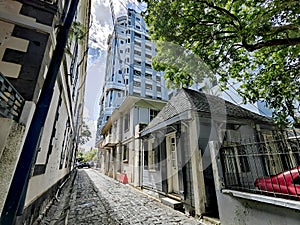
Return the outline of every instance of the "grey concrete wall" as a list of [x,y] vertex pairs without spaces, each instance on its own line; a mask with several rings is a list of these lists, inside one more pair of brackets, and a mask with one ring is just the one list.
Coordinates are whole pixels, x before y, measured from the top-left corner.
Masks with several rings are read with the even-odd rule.
[[300,222],[300,214],[299,210],[282,207],[271,204],[240,198],[225,194],[218,190],[218,194],[220,213],[221,224],[224,225],[233,225],[231,224],[246,225],[298,225]]
[[0,160],[0,212],[1,214],[6,199],[17,163],[20,155],[23,135],[24,135],[25,127],[21,125],[10,119],[4,118],[0,118],[1,129],[0,134],[0,140],[1,146],[0,152],[2,152]]
[[[210,142],[210,147],[212,162],[215,183],[218,205],[220,220],[222,225],[268,225],[295,225],[300,223],[300,206],[299,202],[291,200],[279,199],[272,197],[256,195],[244,192],[240,192],[227,190],[224,189],[223,177],[222,172],[219,155],[219,143],[215,142]],[[243,196],[238,198],[237,195]]]
[[11,122],[12,120],[10,119],[0,118],[1,125],[0,140],[0,159],[1,159],[2,154],[5,148],[6,141],[9,135],[9,132],[6,132],[10,130],[12,122]]

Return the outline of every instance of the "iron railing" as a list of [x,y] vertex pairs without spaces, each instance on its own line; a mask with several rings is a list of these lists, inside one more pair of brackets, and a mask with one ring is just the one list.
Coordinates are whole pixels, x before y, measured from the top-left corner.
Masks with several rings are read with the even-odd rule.
[[277,197],[282,197],[291,199],[300,200],[300,148],[299,139],[295,136],[277,140],[273,140],[264,142],[243,144],[227,146],[220,149],[220,156],[225,184],[225,188],[235,190],[269,195]]
[[12,85],[4,76],[1,72],[0,74],[0,116],[2,117],[14,119],[16,121],[18,121],[20,117],[25,101],[24,99]]

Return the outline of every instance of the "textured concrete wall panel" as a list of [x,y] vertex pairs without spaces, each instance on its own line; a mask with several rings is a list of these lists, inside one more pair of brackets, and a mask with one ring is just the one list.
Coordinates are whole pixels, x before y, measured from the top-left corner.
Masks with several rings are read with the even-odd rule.
[[[0,161],[0,172],[1,170],[0,177],[0,211],[1,213],[7,196],[12,179],[13,175],[15,171],[19,156],[20,156],[22,140],[24,133],[25,127],[17,123],[10,119],[0,118],[1,132],[4,132],[4,127],[8,135],[5,141],[5,144],[2,143],[3,148],[3,152]],[[5,127],[1,126],[5,124]]]

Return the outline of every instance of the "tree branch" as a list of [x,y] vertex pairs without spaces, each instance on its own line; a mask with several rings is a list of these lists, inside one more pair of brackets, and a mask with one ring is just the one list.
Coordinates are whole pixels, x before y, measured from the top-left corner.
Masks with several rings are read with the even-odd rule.
[[213,38],[215,40],[223,40],[237,38],[239,37],[237,35],[233,35],[223,36],[218,37],[214,35]]
[[283,32],[287,34],[287,31],[293,31],[300,30],[300,26],[298,25],[292,24],[288,24],[290,25],[284,25],[276,27],[275,25],[275,27],[271,27],[269,31],[264,30],[266,29],[259,30],[257,34],[261,36],[266,37],[278,34],[278,33]]
[[237,21],[238,25],[238,28],[234,22],[232,23],[236,28],[241,29],[242,26],[241,25],[240,21],[238,17],[227,10],[225,9],[210,3],[206,1],[205,3],[210,7],[220,12],[222,12],[226,14],[232,18],[236,21]]
[[247,50],[251,52],[256,50],[259,49],[266,47],[274,46],[287,45],[285,46],[299,45],[300,43],[300,38],[296,38],[282,39],[274,39],[272,40],[259,42],[255,44],[251,45],[246,42],[245,38],[243,38],[242,43],[243,47]]

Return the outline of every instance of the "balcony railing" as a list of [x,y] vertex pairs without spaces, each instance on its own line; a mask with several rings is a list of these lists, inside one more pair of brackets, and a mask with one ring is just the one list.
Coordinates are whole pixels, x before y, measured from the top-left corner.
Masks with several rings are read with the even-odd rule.
[[300,145],[299,141],[296,137],[294,138],[271,140],[266,142],[252,143],[232,146],[222,147],[220,150],[220,154],[224,179],[225,183],[225,188],[228,189],[247,192],[267,195],[277,197],[300,200]]
[[123,90],[125,89],[125,85],[124,84],[110,81],[108,81],[107,83],[106,81],[105,91],[108,91],[112,89]]
[[101,147],[113,147],[118,143],[115,139],[111,134],[110,134],[106,136],[103,140],[101,144]]
[[0,74],[0,116],[2,117],[14,119],[16,121],[18,121],[22,111],[25,101],[21,95],[18,92],[4,76],[1,72]]

